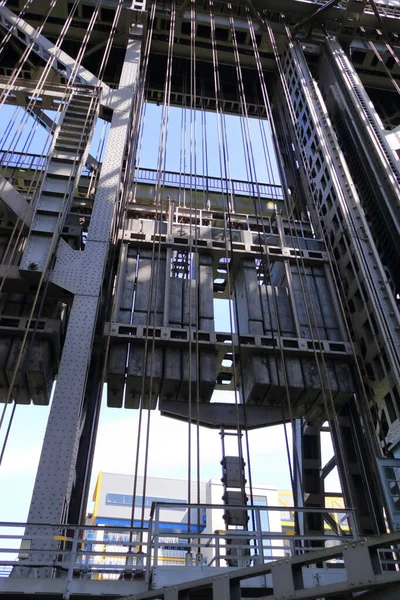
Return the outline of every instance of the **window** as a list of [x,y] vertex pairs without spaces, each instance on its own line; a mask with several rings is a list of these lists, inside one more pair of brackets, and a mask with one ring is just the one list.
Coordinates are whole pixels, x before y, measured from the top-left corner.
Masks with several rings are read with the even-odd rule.
[[120,505],[127,504],[132,504],[132,502],[133,496],[118,494],[109,493],[106,497],[106,503],[109,504],[116,504]]
[[[127,494],[108,493],[106,496],[106,504],[110,504],[126,506],[132,506],[133,499],[133,495]],[[155,497],[147,496],[144,500],[144,506],[150,508],[153,502],[163,502],[175,504],[176,503],[186,503],[186,500],[182,499],[169,498]],[[143,506],[143,496],[136,496],[135,506]],[[186,508],[182,508],[176,507],[176,510],[184,509]]]

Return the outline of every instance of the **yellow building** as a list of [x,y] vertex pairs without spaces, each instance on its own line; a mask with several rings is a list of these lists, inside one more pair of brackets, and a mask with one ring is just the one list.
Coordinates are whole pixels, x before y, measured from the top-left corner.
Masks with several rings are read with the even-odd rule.
[[[282,530],[288,535],[293,535],[295,527],[294,518],[294,513],[291,509],[293,506],[293,495],[291,491],[279,490],[278,495],[279,504],[282,506],[281,521]],[[325,508],[332,510],[332,518],[335,522],[340,530],[347,533],[349,530],[349,526],[346,515],[335,511],[345,509],[343,497],[339,496],[327,496],[325,499]],[[326,532],[331,530],[332,526],[325,522],[324,528]]]

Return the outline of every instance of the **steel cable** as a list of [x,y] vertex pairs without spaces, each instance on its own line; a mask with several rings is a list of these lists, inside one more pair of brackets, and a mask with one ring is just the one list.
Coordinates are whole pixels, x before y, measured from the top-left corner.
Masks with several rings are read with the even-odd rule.
[[[235,278],[231,279],[234,264],[231,213],[234,208],[233,186],[230,171],[227,134],[225,119],[222,107],[222,95],[216,39],[216,27],[213,0],[209,0],[209,7],[211,30],[211,41],[213,62],[216,117],[219,153],[221,188],[222,198],[226,197],[226,215],[224,219],[225,255],[225,262],[227,270],[227,283],[229,303],[229,318],[232,337],[232,364],[236,419],[238,453],[240,464],[240,474],[243,503],[245,499],[245,482],[242,469],[244,464],[242,442],[242,428],[240,424],[239,407],[240,402],[238,397],[239,389],[237,378],[236,350],[234,344],[233,326],[234,318],[231,298],[236,289],[235,284]],[[243,357],[241,347],[239,321],[237,307],[235,303],[235,314],[237,329],[237,338],[239,354],[239,368],[241,383],[241,389],[244,403]],[[251,471],[248,463],[249,488],[251,505],[253,505],[253,493]],[[255,516],[252,510],[252,520],[253,530],[255,530]],[[229,235],[231,249],[229,254],[227,242]]]
[[[1,416],[0,427],[1,429],[5,414],[15,383],[18,371],[23,355],[28,334],[31,334],[30,341],[24,362],[23,369],[27,369],[30,357],[29,355],[33,344],[38,325],[38,319],[43,306],[49,281],[49,268],[53,260],[53,256],[59,237],[53,234],[43,270],[41,274],[33,302],[31,311],[28,318],[26,331],[25,331],[14,369],[9,388],[7,399]],[[30,331],[30,327],[43,282],[45,283],[39,311],[34,326],[33,331]],[[91,25],[88,29],[85,35],[85,44],[82,45],[84,49],[88,41],[96,19],[91,19]],[[62,200],[62,204],[65,204],[73,173],[72,169],[67,182],[66,191]],[[85,119],[85,126],[91,114],[94,98],[92,95]],[[60,220],[64,210],[60,210],[55,226],[55,230],[59,228]],[[79,143],[82,146],[83,137],[87,128],[84,126],[80,136]],[[74,79],[78,68],[77,64],[76,71],[72,71],[69,82]],[[3,457],[5,449],[5,445],[3,444],[1,458]],[[79,155],[74,160],[74,167],[77,163]],[[79,61],[81,61],[84,51],[83,49]],[[14,416],[15,412],[15,406],[11,415]],[[8,435],[6,435],[5,444],[8,439]],[[98,0],[98,6],[100,6],[100,0]],[[18,400],[14,399],[14,405]]]

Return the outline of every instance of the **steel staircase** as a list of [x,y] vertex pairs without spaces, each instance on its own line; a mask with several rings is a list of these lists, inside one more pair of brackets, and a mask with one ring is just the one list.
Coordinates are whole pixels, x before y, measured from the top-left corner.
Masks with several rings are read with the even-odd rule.
[[73,90],[64,110],[59,124],[55,133],[49,159],[36,204],[32,225],[20,269],[24,272],[41,272],[46,269],[55,250],[59,239],[62,234],[66,216],[70,209],[77,183],[88,153],[89,144],[98,110],[99,104],[99,97],[96,88],[87,87],[86,89]]

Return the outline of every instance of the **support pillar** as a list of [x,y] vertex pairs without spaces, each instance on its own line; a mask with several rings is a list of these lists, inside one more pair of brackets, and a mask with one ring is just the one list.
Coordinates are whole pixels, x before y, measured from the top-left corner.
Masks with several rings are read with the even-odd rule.
[[[323,480],[321,477],[321,451],[320,432],[319,427],[314,427],[307,425],[303,428],[302,443],[302,477],[304,500],[304,507],[324,508],[324,497]],[[324,527],[323,518],[321,513],[305,513],[304,518],[305,535],[323,535],[324,531]]]
[[[74,297],[55,391],[44,440],[27,522],[40,523],[63,523],[68,512],[75,475],[77,455],[82,424],[82,408],[92,350],[102,285],[109,247],[109,241],[116,202],[120,189],[120,181],[132,116],[132,110],[139,73],[142,27],[138,25],[128,42],[119,88],[116,93],[118,100],[115,104],[108,141],[97,191],[86,245],[80,267],[87,273],[88,285],[82,284],[82,273],[76,273],[79,291]],[[35,553],[35,564],[48,564],[51,553],[57,551],[57,542],[41,541],[37,546],[48,551]],[[28,526],[25,537],[31,538],[33,547],[35,535],[43,535],[45,530]],[[42,569],[38,576],[49,576],[50,569]]]

